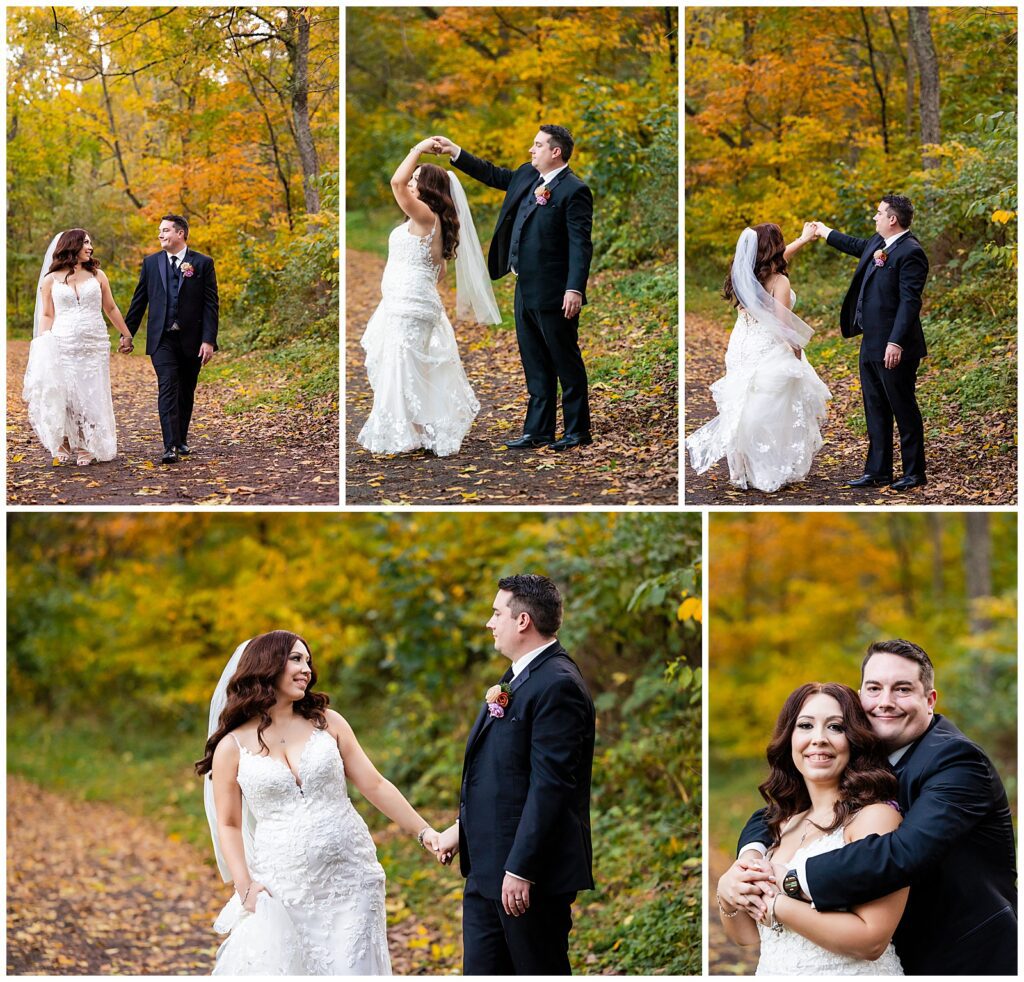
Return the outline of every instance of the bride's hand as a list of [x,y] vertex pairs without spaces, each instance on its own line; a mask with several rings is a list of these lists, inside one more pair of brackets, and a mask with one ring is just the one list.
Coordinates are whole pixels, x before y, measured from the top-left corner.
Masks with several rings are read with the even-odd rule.
[[263,892],[267,892],[270,896],[268,889],[263,885],[253,880],[244,896],[243,905],[244,909],[251,913],[255,913],[258,895]]
[[808,242],[813,241],[818,238],[817,226],[816,222],[804,222],[801,239]]
[[436,139],[433,137],[422,139],[413,149],[420,153],[438,154],[439,150]]

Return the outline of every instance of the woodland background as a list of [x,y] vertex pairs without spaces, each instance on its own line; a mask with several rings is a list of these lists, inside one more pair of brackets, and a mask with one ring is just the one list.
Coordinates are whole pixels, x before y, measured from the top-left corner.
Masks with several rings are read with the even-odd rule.
[[[916,207],[913,228],[929,255],[931,270],[925,293],[924,327],[929,349],[918,390],[933,462],[958,459],[967,462],[944,495],[1009,503],[1016,500],[1017,310],[1017,12],[1006,7],[724,8],[689,7],[686,16],[686,174],[687,356],[709,349],[720,373],[726,329],[736,316],[718,294],[740,230],[749,223],[778,222],[788,242],[797,237],[805,220],[817,219],[853,235],[872,235],[871,217],[882,194],[908,194]],[[807,350],[810,359],[834,389],[854,390],[845,422],[859,439],[865,433],[857,378],[858,345],[839,337],[838,312],[853,271],[851,260],[823,243],[812,243],[794,257],[790,275],[798,297],[797,312],[819,331]]]
[[[103,515],[21,513],[8,518],[8,768],[16,778],[9,808],[29,807],[37,785],[57,794],[51,812],[80,801],[108,802],[152,828],[160,852],[188,844],[209,870],[211,857],[200,784],[191,767],[203,750],[210,694],[228,657],[242,638],[283,625],[309,639],[321,689],[350,721],[374,762],[434,823],[449,823],[455,811],[464,745],[482,693],[504,668],[485,625],[498,578],[514,570],[542,570],[556,579],[566,600],[562,640],[585,674],[599,713],[592,811],[597,889],[579,896],[572,957],[578,973],[692,974],[700,971],[701,521],[695,514],[395,514]],[[71,876],[57,893],[20,905],[34,870],[26,855],[9,856],[8,879],[20,898],[8,943],[16,959],[35,943],[37,971],[103,970],[208,973],[216,943],[211,917],[228,896],[228,887],[208,882],[190,899],[195,940],[178,951],[158,939],[133,961],[124,954],[126,937],[140,920],[176,927],[165,906],[184,874],[164,869],[126,884],[89,872],[85,886]],[[461,876],[437,865],[355,794],[379,847],[388,876],[388,927],[403,940],[396,972],[449,972],[461,965]],[[95,961],[44,945],[40,909],[57,902],[83,930],[107,929],[106,954]],[[62,863],[79,848],[76,834],[53,840],[45,816],[39,826],[50,864]],[[139,891],[156,887],[160,896],[140,904]],[[163,913],[143,917],[150,903]]]
[[[936,665],[937,710],[988,752],[1005,784],[1014,811],[1017,797],[1017,516],[1011,512],[925,513],[713,514],[710,525],[709,644],[709,867],[712,886],[734,857],[738,834],[749,815],[763,804],[756,787],[766,778],[765,749],[785,697],[806,681],[837,681],[858,688],[860,661],[870,641],[903,636],[923,646]],[[730,945],[716,929],[712,916],[711,969],[733,973],[751,953]]]
[[43,254],[55,231],[80,225],[90,232],[122,313],[127,310],[143,256],[158,250],[155,231],[163,213],[178,212],[191,221],[190,246],[215,258],[221,302],[220,356],[204,371],[203,380],[219,380],[235,394],[228,410],[244,412],[257,407],[337,415],[338,259],[338,9],[323,7],[18,7],[7,11],[7,321],[9,338],[30,338],[35,289]]
[[[580,339],[593,393],[596,445],[586,451],[588,473],[606,472],[617,489],[592,492],[626,496],[624,471],[634,464],[642,484],[641,455],[650,474],[664,474],[676,501],[677,417],[678,251],[678,9],[674,7],[456,7],[352,8],[346,12],[346,210],[349,310],[358,309],[365,292],[370,310],[379,300],[379,271],[365,272],[371,254],[381,266],[389,233],[403,218],[390,193],[389,179],[412,145],[429,134],[444,134],[472,153],[513,169],[529,161],[528,151],[540,123],[567,125],[577,142],[569,164],[594,192],[594,256],[586,306],[581,317]],[[493,375],[511,371],[525,410],[521,366],[517,365],[513,310],[514,276],[493,284],[504,322],[494,327],[456,326],[464,352],[483,351],[484,368],[477,370],[471,358],[467,369],[485,407],[476,429],[487,425]],[[466,178],[463,182],[485,253],[504,194]],[[353,342],[348,355],[348,372],[363,373],[362,353]],[[359,338],[367,319],[360,309],[359,322],[349,325],[349,335]],[[519,406],[501,412],[516,431]],[[350,451],[348,488],[359,471]],[[449,166],[448,157],[421,158]],[[588,474],[574,474],[574,482],[590,481]],[[489,442],[503,442],[497,431]]]

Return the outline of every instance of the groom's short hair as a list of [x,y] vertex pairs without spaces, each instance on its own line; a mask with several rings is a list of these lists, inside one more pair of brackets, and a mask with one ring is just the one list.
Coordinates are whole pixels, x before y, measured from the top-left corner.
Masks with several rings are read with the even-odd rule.
[[929,657],[921,647],[911,642],[901,639],[885,640],[871,643],[862,662],[861,673],[861,684],[863,685],[865,671],[867,663],[874,654],[887,653],[899,656],[915,662],[919,667],[920,680],[926,694],[933,689],[935,676],[934,667]]
[[525,611],[529,614],[533,625],[540,634],[546,636],[555,636],[562,621],[562,599],[556,586],[549,578],[536,574],[517,574],[502,578],[499,582],[499,589],[510,593],[512,597],[509,606],[514,617]]
[[551,124],[540,125],[539,130],[549,136],[549,143],[552,148],[557,147],[561,150],[561,158],[564,163],[569,163],[574,147],[574,140],[569,130],[562,126]]
[[161,221],[167,221],[172,223],[179,231],[183,232],[185,239],[188,240],[189,230],[189,226],[188,222],[183,216],[175,214],[167,214],[162,217]]
[[886,204],[889,208],[890,212],[896,216],[901,228],[905,229],[909,229],[912,223],[914,214],[914,209],[910,200],[907,196],[895,194],[890,194],[882,197],[882,202]]

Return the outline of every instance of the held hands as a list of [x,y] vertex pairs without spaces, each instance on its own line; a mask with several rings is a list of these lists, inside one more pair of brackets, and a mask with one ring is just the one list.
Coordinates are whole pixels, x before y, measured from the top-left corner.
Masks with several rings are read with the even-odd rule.
[[435,856],[441,865],[450,865],[459,849],[459,834],[458,823],[455,823],[442,833],[438,834],[437,844],[435,850]]
[[718,885],[718,897],[727,915],[738,908],[756,921],[766,916],[772,896],[779,892],[777,888],[771,865],[766,859],[747,852],[737,860],[720,879]]
[[436,135],[431,138],[434,149],[428,151],[438,155],[447,155],[451,156],[456,155],[459,151],[459,147],[451,141],[443,136]]
[[133,350],[134,347],[133,340],[130,336],[121,336],[118,345],[118,353],[125,354],[130,354]]

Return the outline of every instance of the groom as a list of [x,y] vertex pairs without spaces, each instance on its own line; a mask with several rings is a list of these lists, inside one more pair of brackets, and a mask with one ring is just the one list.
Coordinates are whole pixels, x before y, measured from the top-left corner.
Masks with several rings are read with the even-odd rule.
[[[909,229],[915,213],[909,198],[891,193],[882,198],[874,218],[876,234],[867,239],[846,235],[815,221],[816,233],[835,248],[860,259],[842,306],[840,320],[842,335],[848,338],[863,334],[860,352],[860,376],[869,440],[867,459],[863,475],[846,483],[855,489],[888,485],[899,492],[926,485],[923,423],[915,394],[917,369],[927,350],[920,318],[922,293],[930,266],[919,241]],[[900,434],[903,476],[893,482],[893,420]]]
[[157,232],[162,251],[144,258],[138,283],[125,318],[132,337],[136,334],[148,305],[146,353],[151,357],[158,381],[158,405],[164,448],[160,463],[176,463],[191,452],[187,440],[200,368],[209,362],[217,348],[219,300],[213,259],[187,248],[189,225],[183,216],[171,214],[163,217]]
[[572,903],[578,890],[593,888],[589,800],[595,737],[595,708],[581,673],[555,637],[561,622],[562,600],[553,582],[544,576],[523,573],[502,578],[487,627],[493,632],[495,648],[512,662],[499,684],[489,689],[467,740],[458,821],[442,834],[437,856],[445,864],[458,852],[465,883],[463,905],[464,975],[571,975],[568,950]]
[[[910,885],[909,901],[893,939],[906,975],[1015,975],[1017,970],[1017,903],[1014,832],[1005,789],[988,756],[944,717],[935,713],[934,667],[921,647],[901,639],[871,644],[862,663],[860,698],[875,733],[885,742],[898,782],[903,824],[891,834],[873,835],[775,872],[785,892],[824,911],[844,909],[873,900]],[[730,869],[720,897],[745,909],[770,874],[754,869],[772,839],[759,811],[750,820],[740,836],[740,858]]]
[[[585,292],[592,255],[591,237],[593,200],[590,190],[568,167],[575,143],[569,131],[560,125],[541,125],[530,150],[531,162],[514,170],[498,167],[467,152],[444,137],[434,136],[437,152],[450,155],[454,166],[480,182],[506,192],[488,254],[489,275],[496,281],[511,271],[517,276],[514,305],[517,338],[529,396],[523,435],[505,444],[510,449],[532,449],[547,446],[559,451],[592,444],[587,375],[578,342],[579,313],[586,300]],[[556,440],[558,382],[562,386],[563,436]]]

